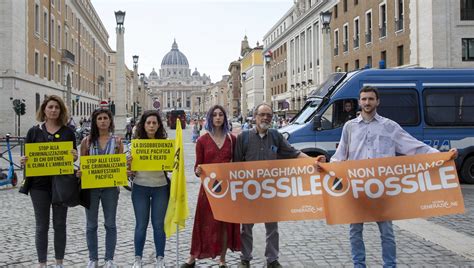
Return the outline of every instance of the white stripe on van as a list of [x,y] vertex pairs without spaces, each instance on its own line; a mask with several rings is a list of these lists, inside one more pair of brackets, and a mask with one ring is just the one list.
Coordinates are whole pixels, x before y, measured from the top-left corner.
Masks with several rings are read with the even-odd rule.
[[335,151],[336,149],[336,144],[340,142],[338,141],[334,141],[332,142],[307,142],[295,143],[291,144],[293,147],[299,150],[302,150],[310,148],[312,149],[315,148],[321,149],[327,151]]
[[362,85],[366,86],[381,87],[416,87],[416,83],[365,83]]
[[467,137],[460,140],[451,140],[450,142],[451,148],[463,149],[474,145],[474,137]]
[[430,87],[437,86],[441,87],[450,86],[474,86],[474,83],[423,83],[423,86],[426,87]]

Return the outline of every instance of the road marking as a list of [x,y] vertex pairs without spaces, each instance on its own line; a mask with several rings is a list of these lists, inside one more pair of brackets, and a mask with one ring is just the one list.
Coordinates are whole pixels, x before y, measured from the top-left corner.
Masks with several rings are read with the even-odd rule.
[[474,260],[474,238],[464,234],[455,231],[445,227],[428,221],[424,219],[411,219],[407,220],[393,221],[394,224],[400,228],[441,246],[457,254],[465,257],[471,260]]

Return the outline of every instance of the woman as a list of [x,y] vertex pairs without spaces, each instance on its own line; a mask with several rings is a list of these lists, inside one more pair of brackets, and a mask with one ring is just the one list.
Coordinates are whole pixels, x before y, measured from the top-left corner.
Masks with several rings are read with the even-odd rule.
[[[56,267],[63,267],[63,262],[66,244],[66,227],[67,207],[62,205],[52,204],[52,176],[42,176],[40,177],[29,177],[27,182],[28,186],[27,190],[30,194],[33,206],[35,217],[36,230],[35,235],[35,242],[39,265],[38,267],[46,267],[47,261],[48,236],[50,217],[50,207],[52,207],[54,236],[54,247],[55,251]],[[59,96],[52,95],[45,98],[37,113],[36,120],[42,123],[29,129],[26,138],[26,143],[62,142],[69,141],[73,143],[73,150],[71,151],[74,161],[78,160],[74,132],[66,126],[69,119],[67,109],[63,101]],[[24,166],[28,160],[28,156],[22,156],[21,162]]]
[[199,137],[200,135],[201,126],[199,122],[198,123],[198,119],[194,119],[193,123],[192,136],[192,142],[195,143]]
[[[101,201],[104,215],[104,224],[106,233],[105,242],[105,267],[116,267],[113,261],[117,239],[116,216],[119,194],[119,187],[111,187],[109,188],[98,188],[90,190],[90,206],[86,210],[86,236],[89,253],[89,261],[88,268],[98,267],[98,239],[97,235],[99,204]],[[123,153],[123,145],[121,139],[113,135],[114,129],[113,114],[107,109],[98,109],[93,112],[91,123],[91,133],[81,141],[81,156],[92,155],[119,154]],[[78,170],[78,177],[82,173]]]
[[[146,231],[149,223],[150,211],[153,229],[156,254],[156,267],[164,267],[164,255],[166,239],[164,228],[164,222],[169,196],[169,186],[166,173],[162,171],[136,171],[132,189],[132,201],[134,209],[136,222],[134,238],[135,254],[135,261],[133,267],[142,267],[142,259],[144,246],[146,238]],[[162,123],[161,117],[157,111],[149,110],[143,113],[137,126],[137,139],[167,139],[167,134]]]
[[[187,262],[181,266],[183,268],[194,267],[197,259],[210,258],[214,258],[218,255],[220,256],[219,267],[226,267],[226,252],[228,248],[233,251],[240,251],[240,228],[239,224],[234,224],[218,221],[214,219],[206,194],[202,185],[201,185],[198,198],[193,229],[192,240],[190,255]],[[202,171],[200,164],[223,163],[232,161],[233,147],[237,138],[230,134],[227,117],[224,108],[219,105],[215,105],[207,112],[205,128],[208,132],[197,140],[196,149],[195,175],[199,177]]]

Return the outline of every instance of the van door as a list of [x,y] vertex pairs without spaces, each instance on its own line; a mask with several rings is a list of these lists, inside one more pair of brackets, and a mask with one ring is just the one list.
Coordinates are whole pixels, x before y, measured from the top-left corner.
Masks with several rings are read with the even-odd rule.
[[416,88],[416,83],[404,83],[402,84],[377,84],[376,86],[379,91],[380,104],[377,109],[377,113],[382,116],[391,119],[396,122],[411,135],[419,140],[423,141],[423,130],[421,118],[420,97]]

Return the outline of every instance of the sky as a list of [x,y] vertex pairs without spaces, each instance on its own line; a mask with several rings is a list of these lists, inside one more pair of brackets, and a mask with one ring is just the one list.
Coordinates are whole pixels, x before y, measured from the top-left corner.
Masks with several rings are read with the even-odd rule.
[[116,48],[115,18],[114,11],[122,10],[126,12],[124,24],[125,30],[125,61],[130,70],[133,65],[132,55],[139,55],[138,73],[144,73],[148,76],[153,67],[158,72],[163,58],[170,50],[175,38],[179,49],[187,58],[192,73],[196,67],[200,73],[210,75],[212,82],[220,81],[223,75],[227,75],[230,62],[238,59],[240,55],[240,46],[244,36],[247,35],[250,47],[255,47],[257,42],[263,45],[263,37],[290,8],[293,4],[293,0],[91,0],[93,5],[109,35],[109,44],[112,49]]

